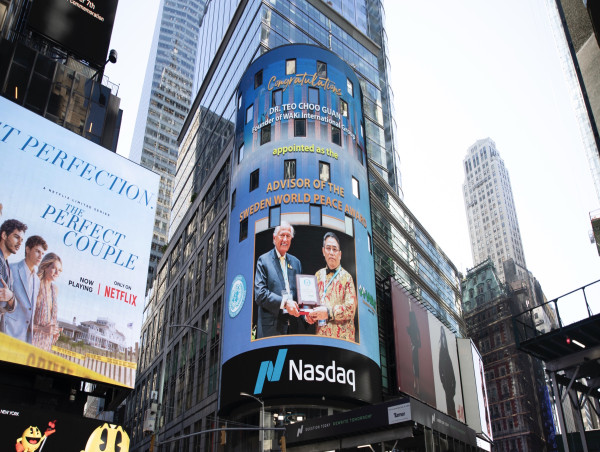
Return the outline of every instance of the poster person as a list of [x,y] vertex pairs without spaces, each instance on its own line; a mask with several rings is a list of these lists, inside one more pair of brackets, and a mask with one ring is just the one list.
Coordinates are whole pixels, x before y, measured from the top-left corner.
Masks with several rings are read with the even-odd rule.
[[[276,227],[273,233],[274,249],[260,256],[256,265],[254,288],[255,301],[258,307],[258,317],[256,338],[261,338],[280,335],[296,334],[298,330],[299,311],[297,302],[296,275],[302,273],[302,267],[300,261],[295,257],[288,253],[294,234],[293,226],[283,220],[280,225]],[[287,296],[283,298],[284,291]]]
[[329,231],[324,235],[322,251],[327,266],[316,272],[317,283],[321,304],[311,312],[310,317],[311,321],[318,321],[316,335],[355,341],[355,330],[354,319],[357,307],[357,298],[353,278],[341,265],[342,252],[339,239],[335,233]]
[[41,261],[48,247],[46,242],[41,236],[33,235],[28,238],[25,244],[25,258],[13,266],[13,289],[16,301],[16,306],[13,312],[4,314],[2,322],[2,331],[15,338],[32,344],[33,332],[33,320],[40,283],[37,273],[37,268]]

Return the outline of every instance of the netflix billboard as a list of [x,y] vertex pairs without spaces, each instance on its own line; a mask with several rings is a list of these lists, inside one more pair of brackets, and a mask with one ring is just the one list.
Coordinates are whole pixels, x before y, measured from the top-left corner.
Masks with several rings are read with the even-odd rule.
[[159,176],[5,99],[0,98],[0,150],[3,172],[0,182],[1,229],[0,238],[0,276],[4,291],[0,289],[0,360],[50,370],[117,385],[133,387],[143,310],[146,281],[158,188]]

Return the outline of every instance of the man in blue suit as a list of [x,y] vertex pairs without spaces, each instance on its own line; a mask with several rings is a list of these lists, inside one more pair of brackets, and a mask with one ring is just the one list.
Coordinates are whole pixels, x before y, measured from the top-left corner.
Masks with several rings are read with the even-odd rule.
[[[299,313],[296,288],[296,274],[302,273],[302,268],[299,260],[288,253],[294,234],[293,226],[285,221],[274,229],[273,237],[274,249],[260,256],[257,262],[254,283],[254,296],[258,309],[258,315],[256,339],[273,336],[298,333]],[[284,299],[282,295],[284,291],[288,292],[288,297]]]
[[2,321],[0,323],[0,331],[25,342],[32,343],[33,331],[33,320],[40,283],[37,273],[37,268],[41,261],[48,247],[46,242],[42,237],[34,235],[28,238],[25,244],[25,258],[13,266],[13,291],[17,301],[15,310],[4,314]]

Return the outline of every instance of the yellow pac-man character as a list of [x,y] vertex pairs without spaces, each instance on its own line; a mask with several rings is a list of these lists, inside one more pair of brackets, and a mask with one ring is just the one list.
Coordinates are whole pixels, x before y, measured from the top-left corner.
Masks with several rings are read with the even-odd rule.
[[22,436],[16,440],[15,449],[18,452],[33,452],[37,451],[48,437],[56,431],[55,429],[56,421],[52,421],[48,423],[48,427],[43,436],[38,427],[32,426],[29,427],[24,431]]
[[80,452],[128,452],[130,442],[128,434],[120,426],[112,424],[104,423],[103,425],[96,428],[90,436],[86,444],[85,450]]

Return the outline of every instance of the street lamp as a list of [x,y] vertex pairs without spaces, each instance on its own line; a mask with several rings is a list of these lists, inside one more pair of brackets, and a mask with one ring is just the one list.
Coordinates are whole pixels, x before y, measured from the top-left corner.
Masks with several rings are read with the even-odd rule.
[[169,326],[169,328],[180,327],[185,328],[189,328],[197,330],[208,335],[208,332],[205,330],[199,327],[191,325],[181,324],[173,324]]
[[248,393],[243,392],[239,392],[241,396],[249,397],[255,400],[261,404],[261,409],[259,422],[260,432],[260,437],[259,435],[260,443],[260,451],[264,451],[264,429],[263,431],[264,423],[264,401],[259,398],[255,396]]

